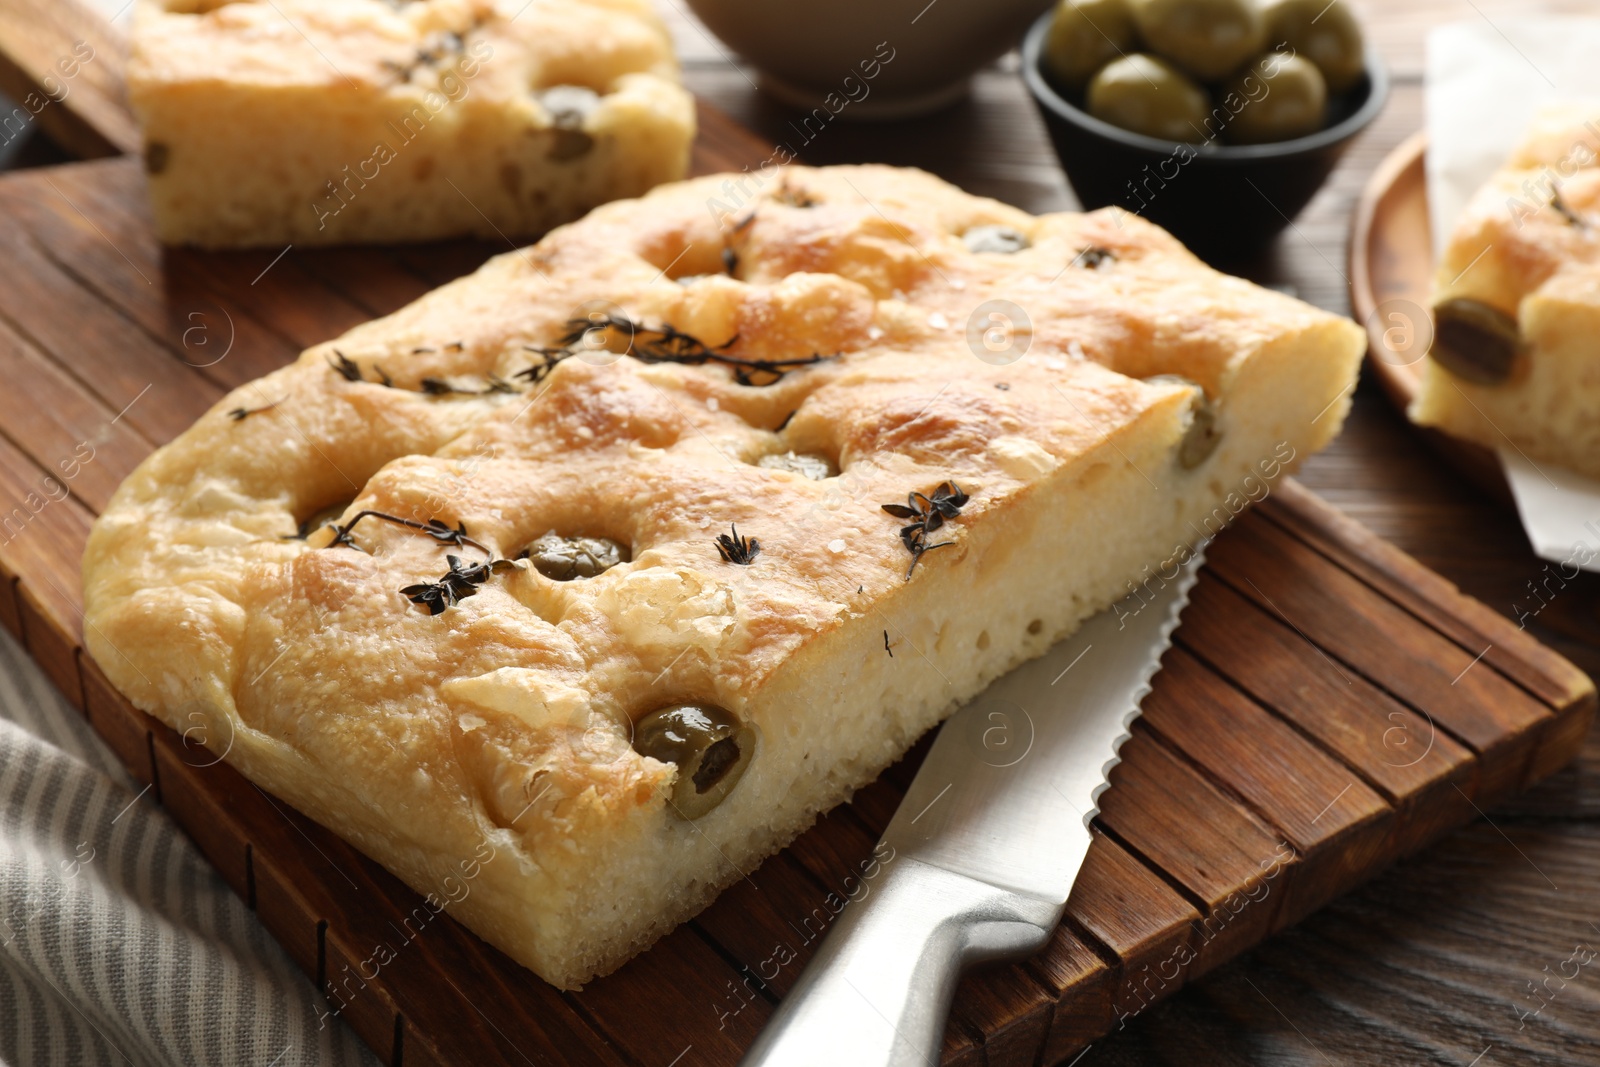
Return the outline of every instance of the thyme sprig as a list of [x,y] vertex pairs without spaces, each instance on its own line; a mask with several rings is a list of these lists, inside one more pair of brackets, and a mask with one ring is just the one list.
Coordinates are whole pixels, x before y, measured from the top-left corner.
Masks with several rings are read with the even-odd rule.
[[[657,327],[640,324],[617,312],[601,318],[574,318],[565,323],[565,331],[552,346],[522,345],[523,349],[537,357],[535,362],[511,375],[533,387],[544,381],[558,364],[584,351],[592,331],[625,336],[628,340],[627,353],[642,362],[687,365],[716,364],[731,367],[738,385],[763,386],[774,384],[789,372],[838,358],[818,353],[791,359],[758,359],[732,355],[728,351],[739,339],[738,334],[719,345],[711,345],[667,322]],[[437,376],[423,377],[415,390],[429,396],[510,394],[522,392],[514,383],[493,374],[485,374],[483,388],[464,387]],[[328,357],[329,367],[347,381],[397,388],[391,376],[378,364],[371,365],[378,380],[369,380],[362,366],[335,348]],[[465,346],[459,341],[446,346],[445,351],[459,351]],[[430,353],[436,349],[418,346],[412,353]]]
[[[417,391],[429,396],[511,394],[520,392],[513,384],[491,373],[484,376],[485,386],[480,389],[465,388],[439,377],[425,377],[420,380]],[[377,377],[376,381],[368,380],[361,366],[335,348],[328,360],[330,367],[349,382],[381,385],[388,388],[396,388],[392,376],[376,363],[371,366]],[[446,346],[446,351],[458,351],[463,347],[459,341]],[[413,354],[435,352],[433,348],[414,348]]]
[[739,535],[736,524],[731,524],[732,536],[728,534],[719,534],[715,543],[721,557],[725,562],[747,566],[752,564],[761,551],[760,540]]
[[912,557],[904,579],[909,581],[916,565],[925,553],[955,543],[951,541],[929,543],[929,537],[943,526],[947,520],[956,518],[970,498],[956,483],[947,480],[934,489],[930,496],[916,491],[908,492],[906,504],[891,503],[880,505],[883,511],[897,518],[915,520],[901,527],[900,534],[902,542]]
[[1565,219],[1568,224],[1576,228],[1587,229],[1588,225],[1587,221],[1573,210],[1565,201],[1558,190],[1552,192],[1550,206]]
[[338,373],[348,381],[356,383],[365,381],[364,374],[360,365],[351,360],[337,349],[333,349],[328,361],[331,368]]
[[460,557],[453,554],[446,554],[449,571],[436,581],[415,584],[404,587],[399,591],[413,603],[425,607],[430,615],[438,615],[461,600],[476,594],[479,586],[485,584],[496,572],[517,567],[513,561],[504,559],[491,559],[483,563],[464,564]]
[[463,522],[453,528],[435,517],[425,523],[371,509],[364,509],[342,525],[333,526],[334,536],[328,547],[343,546],[361,550],[351,535],[355,526],[365,518],[375,518],[408,528],[424,534],[439,543],[463,548],[470,547],[475,548],[492,558],[495,554],[487,546],[469,536]]
[[281,399],[255,408],[239,407],[232,409],[226,413],[229,418],[236,422],[242,421],[249,416],[269,411],[279,406],[284,401]]
[[[684,365],[718,364],[732,368],[736,382],[742,385],[771,385],[791,371],[838,358],[817,353],[804,357],[776,360],[748,358],[729,354],[727,350],[739,340],[738,334],[719,345],[711,345],[669,323],[654,327],[637,323],[620,314],[613,313],[601,318],[584,318],[569,320],[567,333],[558,339],[559,360],[576,353],[586,336],[593,330],[614,331],[629,338],[628,354],[645,363],[668,363]],[[757,382],[754,375],[764,376],[765,380]]]
[[433,377],[425,377],[419,381],[420,391],[431,396],[456,395],[488,395],[498,393],[509,394],[519,392],[512,384],[494,374],[484,375],[485,383],[483,389],[471,389],[458,386],[444,379]]
[[537,385],[546,379],[559,363],[576,354],[576,348],[563,346],[549,347],[524,345],[523,349],[538,356],[540,361],[512,374],[514,378],[524,378],[532,385]]
[[[481,562],[467,564],[455,553],[446,554],[449,570],[437,580],[405,586],[399,590],[410,601],[427,609],[429,615],[437,615],[475,593],[494,573],[528,566],[524,561],[529,553],[525,550],[514,560],[496,557],[494,551],[469,535],[463,522],[453,527],[436,518],[425,523],[365,508],[342,525],[326,524],[334,530],[334,537],[327,547],[342,546],[360,550],[352,536],[353,528],[364,519],[376,518],[423,534],[439,544],[462,548],[470,547],[482,551],[487,558]],[[309,531],[303,524],[296,537],[303,540]]]
[[414,56],[409,62],[403,63],[388,59],[381,60],[380,64],[395,76],[397,83],[410,83],[414,74],[421,68],[436,69],[441,62],[462,56],[465,45],[462,35],[452,30],[435,34],[428,43],[432,46],[415,49]]
[[792,184],[789,175],[785,174],[778,189],[771,194],[770,198],[779,203],[798,208],[810,208],[821,202],[818,198],[805,189]]

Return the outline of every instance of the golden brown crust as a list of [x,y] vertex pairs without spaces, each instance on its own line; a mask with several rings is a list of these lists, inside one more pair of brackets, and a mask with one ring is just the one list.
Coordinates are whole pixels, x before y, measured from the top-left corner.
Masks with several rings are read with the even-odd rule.
[[[129,477],[94,529],[85,562],[88,646],[112,679],[139,706],[174,724],[198,715],[245,773],[351,838],[422,890],[432,890],[481,839],[497,850],[456,910],[470,925],[557,984],[573,985],[622,961],[880,769],[957,702],[1114,599],[1142,564],[1159,563],[1279,438],[1312,449],[1336,432],[1361,344],[1359,329],[1294,300],[1212,272],[1156,227],[1106,214],[1032,217],[910,170],[855,167],[762,173],[726,212],[729,176],[685,182],[606,207],[238,390]],[[447,551],[474,563],[485,556],[376,519],[355,527],[353,548],[287,538],[309,514],[343,504],[465,527],[472,539],[505,558],[547,530],[612,538],[632,548],[632,560],[587,581],[553,582],[526,568],[503,570],[443,614],[427,616],[398,590],[441,576]],[[641,714],[681,700],[712,701],[745,718],[761,735],[754,767],[717,812],[689,825],[667,810],[673,767],[634,754],[627,733]],[[765,384],[740,385],[729,366],[646,363],[604,352],[561,359],[537,385],[519,377],[598,300],[646,327],[672,326],[743,360],[830,357]],[[952,478],[972,497],[906,581],[909,555],[883,505]],[[1204,385],[1230,437],[1209,466],[1186,472],[1173,461],[1196,391],[1159,374],[1180,374]],[[1030,582],[1037,588],[1012,598],[1016,639],[948,615],[971,583]],[[1026,310],[1032,346],[1014,363],[981,360],[984,303],[1004,299]],[[755,465],[761,455],[792,450],[824,454],[842,473],[823,482]],[[1013,226],[1033,243],[1015,255],[969,253],[959,235],[978,225]],[[724,562],[712,540],[733,526],[762,545],[751,567]],[[424,379],[443,380],[474,394],[425,395]],[[1097,270],[1079,254],[1092,247],[1111,253]],[[333,369],[340,356],[354,362],[359,383]]]

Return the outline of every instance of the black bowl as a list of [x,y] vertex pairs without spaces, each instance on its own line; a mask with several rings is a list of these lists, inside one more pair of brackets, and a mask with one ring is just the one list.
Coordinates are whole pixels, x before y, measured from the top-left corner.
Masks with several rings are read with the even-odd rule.
[[1041,69],[1040,59],[1053,11],[1038,18],[1022,45],[1022,74],[1048,130],[1056,152],[1079,201],[1088,209],[1115,205],[1164,227],[1203,258],[1215,263],[1238,263],[1254,257],[1303,209],[1329,175],[1350,141],[1382,110],[1389,91],[1388,75],[1376,51],[1368,46],[1365,73],[1357,86],[1330,98],[1330,125],[1313,135],[1261,145],[1180,144],[1128,131],[1093,117],[1050,83]]

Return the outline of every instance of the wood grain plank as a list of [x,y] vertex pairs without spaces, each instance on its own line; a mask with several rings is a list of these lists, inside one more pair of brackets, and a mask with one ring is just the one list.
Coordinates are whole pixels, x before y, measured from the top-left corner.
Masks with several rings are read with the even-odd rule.
[[1346,767],[1251,700],[1181,648],[1170,651],[1162,667],[1172,675],[1160,698],[1152,701],[1137,725],[1155,733],[1199,766],[1303,852],[1324,848],[1365,824],[1386,819],[1393,812],[1384,799],[1354,777]]
[[62,621],[54,614],[55,608],[34,592],[33,583],[18,581],[16,588],[21,627],[20,634],[22,642],[35,661],[68,702],[81,710],[84,699],[78,675],[78,642],[61,629]]
[[78,564],[93,519],[85,507],[66,493],[63,486],[0,436],[0,575],[22,581],[27,586],[26,595],[40,619],[55,629],[60,639],[75,648],[80,643],[82,591]]
[[1280,525],[1317,550],[1463,646],[1474,649],[1489,646],[1483,661],[1556,708],[1579,700],[1594,691],[1594,683],[1572,663],[1478,600],[1459,600],[1459,587],[1327,504],[1294,479],[1287,479],[1259,510],[1262,516]]
[[[45,472],[49,473],[91,512],[98,514],[121,482],[151,450],[151,445],[125,422],[114,421],[116,413],[4,323],[0,321],[0,380],[28,384],[26,389],[11,388],[0,390],[0,432]],[[39,397],[50,397],[50,403],[39,403]]]
[[1126,967],[1135,967],[1152,956],[1161,955],[1188,941],[1189,925],[1199,919],[1198,912],[1154,873],[1114,841],[1095,829],[1092,844],[1068,902],[1066,917],[1072,924],[1088,932]]
[[[0,253],[9,265],[8,284],[0,288],[0,319],[54,361],[110,410],[118,413],[145,438],[156,443],[168,441],[197,420],[223,394],[221,389],[206,380],[93,292],[86,290],[35,249],[20,231],[0,228]],[[107,245],[104,255],[115,258],[115,250]],[[16,179],[0,178],[0,189]]]
[[[216,802],[218,792],[209,780],[215,776],[206,773],[214,768],[227,748],[227,738],[211,738],[217,751],[205,747],[206,734],[197,723],[180,734],[152,721],[151,738],[161,742],[149,745],[156,775],[162,783],[162,801],[207,859],[241,900],[251,900],[255,892],[250,844],[241,809],[220,807]],[[121,698],[112,693],[109,699],[119,703]],[[121,718],[134,719],[124,711]]]
[[10,0],[0,7],[0,90],[24,107],[52,139],[80,159],[138,152],[141,140],[126,97],[123,74],[126,45],[121,33],[81,0]]
[[707,175],[724,172],[759,171],[762,163],[770,159],[777,163],[784,162],[783,157],[774,155],[774,141],[758,135],[713,104],[700,100],[698,104],[698,132],[691,149],[690,174]]
[[[323,320],[353,324],[367,318],[336,295],[313,283],[305,286],[303,311],[291,312],[287,329],[276,318],[286,310],[264,299],[252,280],[271,264],[273,253],[252,251],[212,253],[162,247],[153,234],[143,191],[142,176],[128,159],[53,168],[52,192],[73,211],[92,214],[94,232],[113,247],[139,277],[158,281],[146,287],[136,321],[158,318],[167,325],[160,337],[182,361],[228,390],[261,376],[293,360],[306,345],[298,339],[296,329],[320,342],[343,331],[321,332],[316,324]],[[218,359],[209,344],[202,348],[184,340],[196,324],[220,334],[219,313],[227,326],[227,357]],[[120,288],[137,293],[130,283]]]
[[1214,667],[1225,663],[1228,680],[1316,740],[1393,803],[1456,775],[1473,760],[1470,752],[1446,735],[1434,733],[1434,744],[1423,754],[1430,733],[1427,720],[1363,678],[1347,674],[1344,679],[1324,668],[1315,649],[1281,618],[1222,583],[1209,581],[1196,587],[1184,619],[1195,624],[1178,633],[1178,646]]
[[80,658],[80,681],[85,697],[84,709],[92,727],[134,779],[147,785],[155,781],[153,747],[147,739],[154,721],[130,706],[122,695],[112,685],[92,657],[83,654]]
[[1123,746],[1123,760],[1111,773],[1112,788],[1103,795],[1097,825],[1113,834],[1118,842],[1183,891],[1186,900],[1199,911],[1194,961],[1188,968],[1190,975],[1200,974],[1262,939],[1272,930],[1281,897],[1263,878],[1281,849],[1277,834],[1157,742],[1149,731],[1139,730]]
[[1383,681],[1380,686],[1415,709],[1426,708],[1436,725],[1484,756],[1477,785],[1480,805],[1491,805],[1523,784],[1540,726],[1553,719],[1548,709],[1492,670],[1475,670],[1477,657],[1437,632],[1415,625],[1412,617],[1268,522],[1243,522],[1214,543],[1207,562],[1240,593],[1272,612],[1325,651],[1323,667],[1343,682],[1354,674]]
[[[667,1064],[692,1049],[697,1063],[734,1066],[771,1014],[772,1003],[758,994],[741,1012],[721,1014],[727,982],[740,983],[742,977],[687,925],[666,936],[649,953],[635,958],[612,975],[589,984],[580,992],[567,995],[633,1063]],[[640,1026],[639,1006],[648,1002],[651,1025]]]
[[[1394,858],[1389,850],[1396,811],[1348,769],[1181,651],[1174,650],[1169,668],[1173,671],[1172,695],[1142,727],[1159,734],[1273,826],[1275,846],[1292,846],[1291,856],[1299,856],[1277,888],[1279,906],[1272,919],[1272,929],[1289,924],[1370,875]],[[1262,866],[1274,861],[1273,855],[1256,853]]]
[[1027,966],[1045,988],[1055,993],[1056,1004],[1045,1041],[1040,1051],[1039,1063],[1050,1064],[1064,1062],[1117,1023],[1111,1007],[1110,990],[1116,971],[1070,926],[1064,924],[1056,929],[1046,947],[1029,960]]
[[[330,923],[330,930],[343,931],[351,946],[340,954],[360,960],[351,973],[331,967],[327,974],[340,977],[346,995],[329,1003],[347,1012],[370,989],[386,988],[418,1041],[425,1040],[436,1047],[435,1056],[448,1063],[483,1062],[525,1063],[535,1053],[573,1064],[617,1064],[621,1060],[562,995],[515,964],[452,919],[447,911],[437,914],[415,892],[347,844],[317,827],[320,843],[340,865],[373,890],[358,902],[343,902],[344,911]],[[456,1039],[463,1031],[477,1034],[472,1055]],[[382,984],[361,977],[377,963]],[[470,866],[459,869],[468,893],[471,885]],[[380,1014],[370,1013],[376,1025],[386,1025]],[[434,895],[446,899],[442,885]],[[501,1059],[487,1058],[495,1050]]]
[[1044,1043],[1054,1016],[1057,1001],[1026,969],[1013,964],[993,964],[976,968],[963,977],[954,999],[959,1018],[980,1041],[983,1061],[989,1067],[1032,1067]]
[[436,287],[472,272],[493,256],[512,252],[521,247],[512,241],[492,242],[473,240],[456,240],[394,247],[382,251],[385,256],[405,269],[426,280]]
[[779,999],[787,994],[842,907],[843,897],[830,898],[830,892],[823,888],[786,854],[779,854],[725,889],[713,904],[693,920],[696,927],[726,955],[736,961],[742,977],[720,999],[715,1011],[720,1030],[726,1017],[739,1013],[763,988]]
[[15,577],[5,575],[3,571],[0,571],[0,627],[2,627],[20,642],[22,638],[20,607],[18,601],[18,584]]
[[369,311],[303,268],[294,249],[223,253],[169,248],[164,251],[164,268],[169,277],[204,288],[215,298],[232,297],[251,320],[264,324],[296,355],[304,349],[339,336],[374,317]]
[[[125,159],[50,169],[50,177],[24,173],[0,179],[0,203],[26,221],[27,232],[36,253],[79,286],[134,323],[192,373],[188,376],[221,392],[277,368],[298,355],[299,347],[259,321],[187,259],[169,271],[140,201],[110,211],[106,206],[135,197],[123,186],[135,165]],[[74,354],[79,360],[95,358],[96,353]],[[93,212],[93,222],[81,212]]]
[[1392,590],[1390,598],[1469,649],[1483,646],[1483,662],[1545,701],[1556,719],[1545,727],[1529,759],[1528,781],[1541,780],[1561,767],[1591,728],[1599,702],[1593,680],[1526,630],[1527,618],[1518,618],[1516,627],[1477,600],[1465,600],[1458,611],[1439,607],[1460,590],[1452,583],[1371,534],[1293,482],[1265,514],[1379,590]]
[[1196,929],[1201,918],[1198,911],[1147,867],[1098,830],[1067,903],[1066,917],[1074,931],[1084,931],[1119,960],[1116,972],[1109,982],[1108,994],[1112,1021],[1132,1017],[1162,998],[1172,995],[1188,978],[1185,961],[1195,954]]
[[[1317,654],[1292,629],[1222,583],[1204,583],[1197,588],[1184,617],[1189,624],[1178,634],[1180,647],[1203,660],[1214,671],[1339,760],[1359,780],[1396,808],[1389,848],[1403,856],[1471,817],[1469,797],[1475,787],[1476,761],[1470,752],[1425,719],[1361,677],[1351,676],[1344,684],[1309,659]],[[1194,732],[1182,717],[1157,714],[1150,725],[1176,737]],[[1197,741],[1179,744],[1198,753],[1208,749]],[[1322,788],[1344,788],[1330,779]]]
[[370,249],[340,247],[298,250],[295,254],[297,266],[323,285],[343,294],[350,301],[366,310],[372,318],[387,315],[432,291],[434,286],[417,274],[386,257],[374,255]]

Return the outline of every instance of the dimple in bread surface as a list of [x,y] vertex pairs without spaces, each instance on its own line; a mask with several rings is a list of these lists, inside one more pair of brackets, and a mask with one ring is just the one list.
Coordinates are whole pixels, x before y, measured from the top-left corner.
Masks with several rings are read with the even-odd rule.
[[[238,390],[129,477],[94,528],[85,560],[86,644],[112,681],[140,707],[183,729],[201,721],[242,772],[355,842],[422,892],[448,895],[456,916],[553,983],[569,988],[622,963],[899,756],[921,732],[1019,660],[1035,655],[1203,530],[1195,525],[1283,440],[1271,475],[1336,433],[1363,342],[1359,328],[1292,299],[1210,271],[1155,226],[1109,214],[1030,216],[914,171],[872,167],[763,171],[756,194],[726,213],[727,176],[665,186],[638,200],[614,203]],[[338,505],[445,523],[506,558],[547,531],[616,539],[633,558],[591,579],[555,583],[527,567],[503,569],[439,615],[427,615],[398,591],[442,576],[447,552],[473,564],[485,555],[376,519],[354,528],[355,548],[289,537],[310,514]],[[717,810],[690,823],[670,810],[674,766],[636,754],[629,733],[640,716],[682,700],[717,703],[751,725],[759,738],[747,773]],[[578,318],[600,307],[647,328],[674,327],[740,360],[824,359],[763,384],[741,384],[730,366],[653,363],[607,351],[562,359],[533,383],[521,376]],[[971,496],[914,570],[886,504],[949,479]],[[1197,382],[1217,410],[1223,445],[1192,472],[1175,462],[1197,396]],[[1015,228],[1031,245],[1012,255],[969,252],[960,235],[981,224]],[[791,451],[824,455],[840,473],[823,481],[757,465],[760,456]],[[1006,300],[1029,320],[995,351],[984,344],[991,301]],[[762,546],[748,567],[723,560],[713,540],[733,527]],[[425,379],[464,391],[430,395]]]

